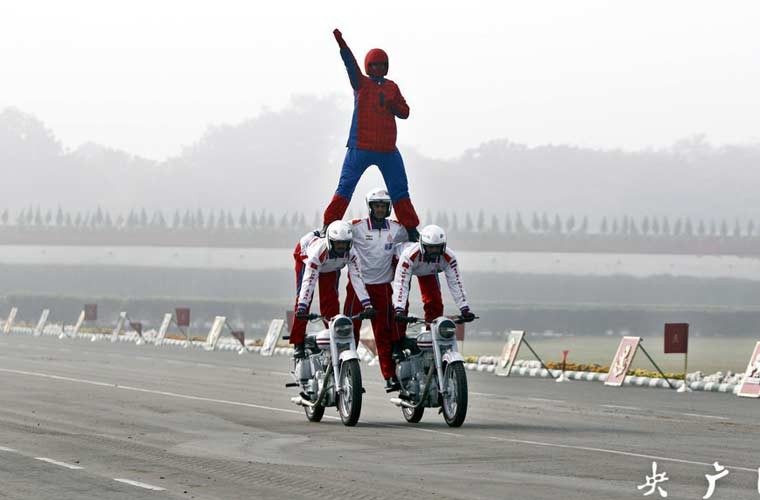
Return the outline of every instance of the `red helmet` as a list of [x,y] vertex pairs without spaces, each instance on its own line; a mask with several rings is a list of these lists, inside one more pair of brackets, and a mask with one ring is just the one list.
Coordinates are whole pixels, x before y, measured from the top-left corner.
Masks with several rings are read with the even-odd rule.
[[[375,47],[368,52],[365,58],[365,70],[367,75],[378,78],[386,75],[388,70],[388,54],[383,50]],[[385,69],[375,73],[369,65],[374,63],[385,63]]]

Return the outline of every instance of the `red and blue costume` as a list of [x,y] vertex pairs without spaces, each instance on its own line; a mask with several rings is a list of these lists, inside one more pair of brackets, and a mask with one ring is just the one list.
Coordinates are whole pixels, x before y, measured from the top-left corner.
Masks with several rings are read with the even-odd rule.
[[354,56],[339,31],[334,31],[354,94],[354,107],[346,154],[336,192],[324,215],[324,225],[342,219],[358,182],[365,170],[372,165],[378,165],[392,200],[397,219],[405,228],[415,228],[420,222],[411,202],[403,159],[396,146],[396,118],[406,119],[409,115],[409,108],[397,85],[392,81],[385,78],[388,65],[388,56],[382,49],[373,49],[368,52],[365,61],[366,77],[361,71]]

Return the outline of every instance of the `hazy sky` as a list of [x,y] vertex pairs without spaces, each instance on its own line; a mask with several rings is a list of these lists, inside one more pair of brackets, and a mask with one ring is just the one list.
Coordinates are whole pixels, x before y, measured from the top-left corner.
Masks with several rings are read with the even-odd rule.
[[760,3],[753,1],[578,1],[461,2],[315,2],[143,1],[115,2],[72,0],[63,1],[0,2],[0,107],[16,106],[41,118],[72,149],[88,139],[158,160],[173,155],[199,138],[208,124],[236,123],[260,113],[262,107],[281,108],[293,94],[339,94],[350,104],[351,91],[331,31],[338,26],[360,61],[368,49],[378,45],[390,53],[390,78],[397,82],[412,108],[411,118],[400,126],[399,142],[434,157],[449,157],[489,139],[506,137],[526,144],[565,143],[589,146],[636,148],[667,145],[684,136],[704,132],[713,144],[760,141]]

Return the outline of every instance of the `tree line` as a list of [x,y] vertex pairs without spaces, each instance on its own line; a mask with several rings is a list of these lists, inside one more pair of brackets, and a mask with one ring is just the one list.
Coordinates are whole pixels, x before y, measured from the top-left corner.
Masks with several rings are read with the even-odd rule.
[[[673,218],[666,216],[597,216],[592,225],[589,216],[550,214],[537,211],[526,217],[518,210],[500,215],[480,210],[476,212],[426,211],[423,217],[423,224],[434,223],[452,232],[524,235],[578,236],[589,235],[616,237],[669,237],[732,238],[760,236],[760,227],[754,220],[696,219],[686,216]],[[189,209],[168,211],[137,208],[113,214],[109,210],[97,205],[96,210],[68,211],[59,206],[55,210],[29,206],[13,214],[8,208],[0,211],[0,228],[32,229],[61,228],[79,230],[130,230],[149,229],[197,231],[208,230],[274,230],[291,231],[318,228],[322,226],[322,213],[316,210],[309,224],[304,212],[298,211],[278,213],[262,210]],[[363,214],[355,212],[347,215],[360,218]]]

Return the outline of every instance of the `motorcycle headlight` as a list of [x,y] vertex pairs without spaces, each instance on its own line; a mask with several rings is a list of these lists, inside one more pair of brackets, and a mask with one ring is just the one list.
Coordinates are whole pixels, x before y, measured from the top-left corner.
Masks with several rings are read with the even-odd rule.
[[454,322],[448,319],[447,319],[440,322],[438,326],[438,333],[439,337],[445,340],[449,340],[455,337],[456,331],[456,326]]
[[353,326],[351,320],[347,318],[343,317],[335,320],[333,327],[336,337],[350,337],[353,333]]

